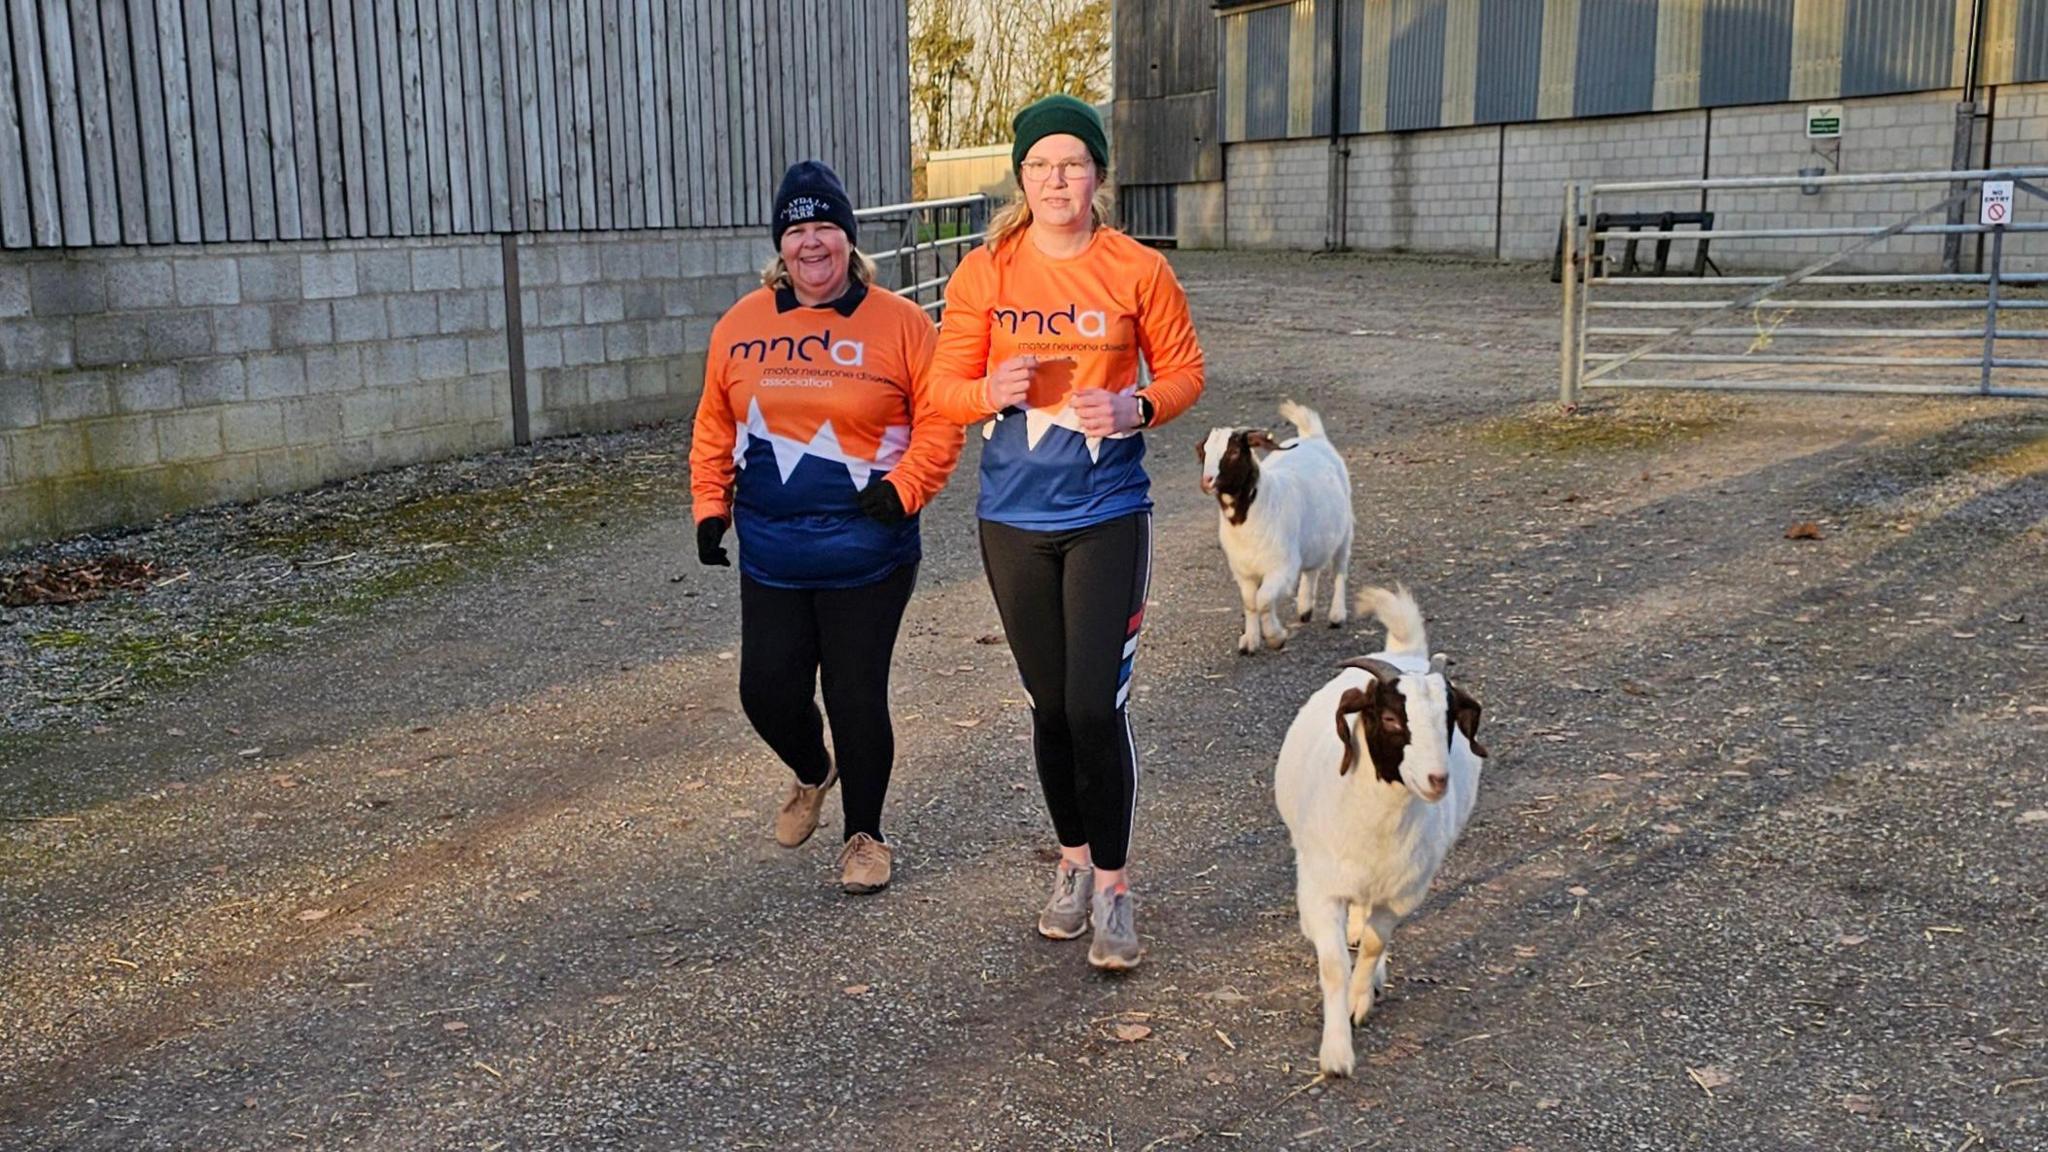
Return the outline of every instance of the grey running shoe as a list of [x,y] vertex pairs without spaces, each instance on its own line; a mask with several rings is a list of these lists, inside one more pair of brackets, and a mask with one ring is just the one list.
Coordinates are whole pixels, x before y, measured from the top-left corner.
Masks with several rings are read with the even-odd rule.
[[1037,928],[1040,934],[1050,939],[1067,940],[1078,938],[1088,930],[1090,895],[1093,889],[1094,870],[1090,867],[1068,869],[1064,864],[1057,867],[1051,897],[1039,916]]
[[1093,938],[1088,957],[1089,963],[1098,969],[1109,971],[1127,971],[1139,965],[1142,951],[1134,923],[1133,901],[1127,888],[1112,892],[1095,892],[1092,898],[1092,918]]

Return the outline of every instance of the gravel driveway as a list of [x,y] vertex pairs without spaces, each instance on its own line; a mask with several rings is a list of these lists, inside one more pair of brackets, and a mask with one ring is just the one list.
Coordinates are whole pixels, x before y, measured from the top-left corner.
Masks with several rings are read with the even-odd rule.
[[[0,572],[122,554],[153,566],[144,586],[79,605],[5,609],[0,636],[0,1146],[9,1149],[1100,1148],[1123,1149],[2044,1149],[2048,1136],[2048,408],[2011,403],[1832,398],[1625,397],[1568,418],[1554,413],[1555,293],[1540,269],[1415,260],[1178,254],[1211,362],[1210,394],[1193,415],[1153,436],[1159,555],[1134,711],[1146,777],[1133,868],[1148,964],[1117,980],[1031,932],[1051,842],[1029,765],[1021,696],[973,548],[972,463],[926,516],[926,565],[897,659],[896,886],[879,898],[843,898],[832,883],[837,827],[792,853],[767,835],[781,774],[736,707],[737,582],[692,562],[680,471],[688,430],[659,427],[376,477],[308,495],[0,557]],[[1475,818],[1424,907],[1393,939],[1391,992],[1359,1034],[1356,1078],[1318,1079],[1314,956],[1294,923],[1291,856],[1269,795],[1273,755],[1298,703],[1378,631],[1306,627],[1281,654],[1236,655],[1240,619],[1191,451],[1210,424],[1266,423],[1283,395],[1319,408],[1351,466],[1359,528],[1354,580],[1408,582],[1485,710],[1491,759]]]

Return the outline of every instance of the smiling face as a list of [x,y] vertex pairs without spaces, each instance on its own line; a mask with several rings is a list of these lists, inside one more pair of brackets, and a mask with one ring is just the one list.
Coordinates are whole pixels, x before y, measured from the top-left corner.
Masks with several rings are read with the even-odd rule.
[[783,233],[780,243],[780,254],[798,298],[808,304],[824,303],[838,298],[846,290],[851,247],[845,232],[835,224],[813,221],[792,227]]
[[1034,222],[1059,230],[1083,230],[1092,226],[1092,202],[1102,178],[1084,142],[1074,135],[1054,134],[1040,139],[1030,149],[1020,169],[1020,183]]

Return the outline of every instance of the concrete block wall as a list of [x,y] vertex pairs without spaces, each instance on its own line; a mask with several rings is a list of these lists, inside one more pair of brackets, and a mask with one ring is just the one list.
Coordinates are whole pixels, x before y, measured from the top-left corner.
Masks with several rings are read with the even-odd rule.
[[619,233],[599,236],[565,234],[528,237],[519,247],[523,328],[532,430],[536,436],[619,428],[646,421],[677,417],[695,411],[712,324],[735,299],[756,287],[770,252],[766,238],[757,235],[708,237],[695,233]]
[[1494,256],[1499,187],[1501,132],[1496,126],[1433,132],[1395,133],[1351,138],[1349,142],[1347,242],[1354,248],[1440,252]]
[[1227,185],[1220,181],[1176,185],[1176,242],[1181,248],[1200,249],[1224,248],[1228,246],[1227,223]]
[[[0,546],[219,502],[295,490],[366,471],[501,447],[511,443],[511,389],[501,241],[496,237],[104,249],[8,254],[0,263]],[[687,414],[693,406],[711,320],[745,288],[768,251],[765,237],[696,231],[522,238],[520,248],[530,410],[536,435]]]
[[[1846,101],[1838,167],[1841,174],[1942,170],[1948,168],[1954,147],[1956,91]],[[1884,226],[1945,199],[1946,185],[1826,188],[1809,196],[1795,188],[1710,192],[1707,202],[1720,228]],[[1711,158],[1714,177],[1794,175],[1803,167],[1833,167],[1805,136],[1805,105],[1718,109],[1712,117]],[[1728,270],[1786,270],[1854,241],[1824,237],[1805,239],[1732,239],[1715,241],[1711,250],[1718,265]],[[1899,236],[1855,255],[1839,266],[1845,271],[1931,271],[1939,262],[1944,245],[1940,236]],[[1929,223],[1946,223],[1945,214]]]
[[[2048,83],[2000,88],[1997,93],[1992,130],[1991,154],[1994,167],[2048,166]],[[2048,234],[2010,234],[2006,239],[2006,268],[2013,271],[2048,272]],[[2020,192],[2015,196],[2015,217],[2022,221],[2048,221],[2048,202]]]
[[[1564,184],[1796,174],[1803,167],[1828,165],[1805,136],[1805,102],[1761,106],[1350,137],[1347,239],[1352,248],[1491,255],[1513,260],[1547,260],[1555,250]],[[1324,139],[1234,144],[1226,147],[1226,235],[1232,247],[1318,249],[1327,232],[1328,143]],[[1838,155],[1843,173],[1940,170],[1950,166],[1957,90],[1844,100],[1845,135]],[[1830,189],[1809,197],[1795,189],[1715,193],[1704,202],[1724,229],[1782,226],[1881,227],[1943,198],[1943,188]],[[1998,166],[2048,165],[2048,84],[2005,86],[1996,91],[1989,137],[1973,142],[1972,155]],[[1712,252],[1723,269],[1784,270],[1843,245],[1837,237],[1804,240],[1715,240]],[[1846,270],[1927,270],[1939,262],[1940,237],[1901,237],[1844,262]],[[1610,196],[1599,206],[1608,212],[1698,211],[1704,200],[1698,191]],[[2048,235],[2009,235],[2007,267],[2023,271],[2048,269]],[[2017,210],[2048,219],[2048,205],[2035,209],[2023,194]],[[1686,260],[1690,246],[1678,245],[1673,257]]]
[[1314,250],[1323,247],[1328,229],[1329,146],[1325,139],[1233,144],[1226,149],[1226,204],[1228,244],[1233,248]]
[[[1700,178],[1706,162],[1706,113],[1694,111],[1655,115],[1508,126],[1503,152],[1500,256],[1512,260],[1547,260],[1554,254],[1563,209],[1563,189],[1570,179],[1586,183]],[[1623,211],[1696,211],[1700,197],[1694,192],[1633,196],[1623,205],[1602,206]]]

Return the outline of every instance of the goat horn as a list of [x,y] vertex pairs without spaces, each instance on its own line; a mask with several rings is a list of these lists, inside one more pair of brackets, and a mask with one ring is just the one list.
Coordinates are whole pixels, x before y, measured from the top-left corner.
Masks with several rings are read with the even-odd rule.
[[1436,653],[1431,659],[1429,670],[1432,675],[1440,675],[1444,674],[1448,664],[1448,657],[1442,653]]
[[1386,661],[1371,657],[1360,657],[1345,661],[1340,667],[1362,669],[1371,672],[1379,682],[1391,685],[1398,683],[1401,673],[1396,667]]

